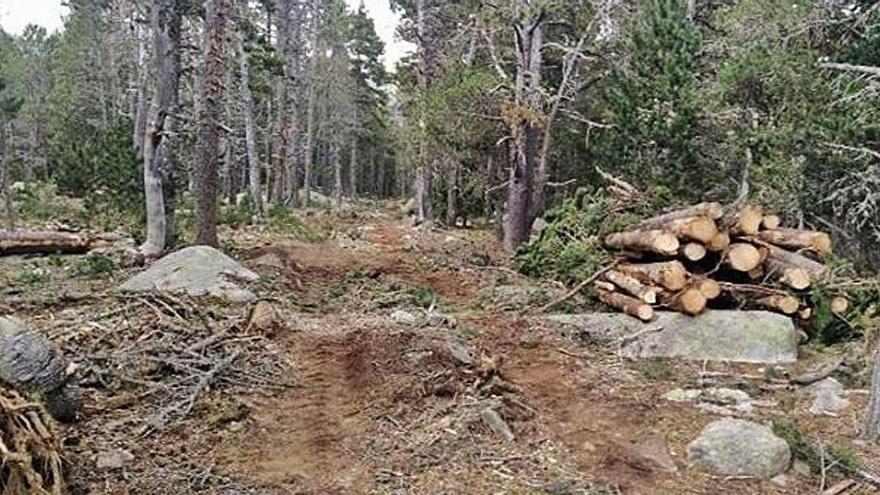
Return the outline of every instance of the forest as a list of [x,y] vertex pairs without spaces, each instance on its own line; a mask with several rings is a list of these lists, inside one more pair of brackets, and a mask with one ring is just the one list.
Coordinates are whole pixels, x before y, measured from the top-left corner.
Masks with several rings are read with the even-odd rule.
[[[880,4],[871,0],[66,0],[60,30],[29,23],[19,34],[0,30],[0,456],[0,492],[13,494],[122,493],[556,493],[873,493],[880,488]],[[412,48],[394,59],[375,15],[380,3],[397,17],[394,43]]]

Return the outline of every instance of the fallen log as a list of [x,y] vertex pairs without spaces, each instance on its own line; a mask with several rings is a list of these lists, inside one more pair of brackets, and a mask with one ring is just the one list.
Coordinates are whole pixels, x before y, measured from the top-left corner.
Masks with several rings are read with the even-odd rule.
[[775,294],[764,297],[755,300],[755,303],[765,308],[779,312],[786,315],[792,315],[799,311],[800,304],[798,299],[789,295]]
[[650,321],[653,317],[653,308],[641,300],[616,292],[602,291],[600,290],[598,295],[601,302],[616,309],[620,310],[629,315],[637,318],[643,321]]
[[2,231],[0,235],[0,255],[27,254],[84,254],[92,248],[93,241],[91,237],[74,233],[45,231]]
[[762,259],[760,251],[756,247],[751,244],[745,243],[734,243],[728,249],[725,256],[725,263],[733,269],[742,272],[749,272],[757,267],[761,264]]
[[716,281],[709,278],[703,278],[696,281],[694,285],[697,287],[707,300],[712,300],[720,296],[721,292],[721,285]]
[[829,268],[822,264],[804,256],[784,249],[758,239],[752,240],[768,249],[768,257],[766,261],[770,269],[776,269],[780,268],[789,270],[798,268],[804,271],[808,274],[810,283],[822,279],[828,276],[830,272]]
[[663,302],[670,308],[683,313],[694,316],[703,312],[707,305],[707,299],[700,288],[696,287],[688,287],[666,298]]
[[646,286],[638,280],[630,276],[615,270],[610,270],[605,275],[605,279],[617,286],[623,291],[649,304],[655,304],[657,301],[657,288]]
[[638,264],[622,264],[617,267],[618,271],[630,276],[646,284],[657,285],[662,287],[671,291],[677,291],[682,289],[686,286],[687,280],[687,272],[684,266],[678,261],[670,261],[666,262],[661,262]]
[[764,229],[769,230],[777,229],[781,224],[781,218],[776,215],[764,215],[760,226]]
[[639,223],[635,228],[643,230],[660,228],[672,221],[687,218],[701,216],[706,217],[712,220],[719,220],[723,215],[723,209],[721,204],[716,202],[705,202],[669,212],[649,218]]
[[709,243],[719,232],[714,220],[707,217],[699,216],[694,217],[687,217],[673,220],[662,226],[663,230],[671,232],[681,239],[703,243]]
[[679,251],[679,255],[690,261],[695,262],[704,259],[707,253],[707,250],[705,246],[699,243],[694,242],[690,242],[682,246]]
[[797,250],[802,249],[807,249],[820,254],[827,254],[831,253],[832,247],[832,242],[830,236],[823,232],[812,231],[793,229],[776,229],[772,230],[765,230],[756,234],[757,238],[774,245],[785,248]]
[[831,300],[830,304],[830,308],[833,314],[840,316],[844,314],[849,310],[850,306],[850,302],[846,297],[840,296],[834,296]]
[[728,233],[724,232],[718,232],[706,245],[707,249],[713,252],[721,252],[728,248],[730,244],[730,237]]
[[645,231],[629,231],[612,234],[607,236],[604,243],[611,248],[623,250],[646,251],[663,255],[676,255],[680,246],[679,242],[675,235],[662,230],[649,230]]
[[762,209],[760,206],[753,204],[747,204],[741,209],[725,221],[724,224],[728,226],[729,230],[732,235],[754,235],[758,233],[764,217]]

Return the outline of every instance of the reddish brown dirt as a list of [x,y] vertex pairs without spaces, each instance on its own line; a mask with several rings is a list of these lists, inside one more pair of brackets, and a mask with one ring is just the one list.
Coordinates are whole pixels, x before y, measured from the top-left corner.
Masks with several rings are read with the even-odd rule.
[[[387,318],[388,309],[365,313],[342,310],[327,314],[319,308],[310,311],[316,318],[306,331],[289,334],[283,340],[296,362],[294,389],[260,403],[243,431],[225,446],[229,472],[278,487],[281,493],[397,493],[503,493],[543,493],[568,486],[576,493],[806,493],[795,479],[784,490],[767,482],[716,479],[686,468],[685,447],[712,418],[688,406],[666,405],[660,396],[693,369],[671,370],[671,377],[650,381],[605,350],[587,349],[512,314],[474,314],[466,311],[480,288],[493,283],[491,272],[470,269],[466,258],[473,252],[489,253],[496,260],[500,257],[489,235],[454,233],[468,241],[446,248],[446,232],[419,232],[385,215],[371,222],[358,249],[342,249],[332,240],[319,244],[295,243],[250,251],[247,259],[272,251],[296,269],[303,286],[298,295],[312,298],[353,271],[367,272],[375,280],[389,278],[436,290],[444,299],[447,308],[465,310],[457,329],[440,330],[449,335],[473,334],[471,344],[486,356],[499,358],[501,375],[520,406],[501,408],[520,438],[514,444],[504,444],[481,423],[469,404],[474,371],[460,368],[452,359],[420,361],[412,356],[438,354],[436,331],[429,336],[419,330],[402,330]],[[647,439],[669,448],[679,472],[671,474],[642,453]],[[509,461],[485,463],[479,459],[491,451]]]

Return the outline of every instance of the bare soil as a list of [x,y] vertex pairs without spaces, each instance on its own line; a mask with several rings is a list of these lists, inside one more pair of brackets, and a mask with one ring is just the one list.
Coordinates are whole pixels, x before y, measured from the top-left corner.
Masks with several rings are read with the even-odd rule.
[[[548,287],[546,297],[511,309],[491,297],[493,286],[541,286],[513,271],[488,230],[415,230],[390,207],[341,214],[317,213],[305,221],[334,226],[326,240],[312,243],[255,230],[224,232],[224,247],[264,278],[251,288],[279,310],[284,327],[265,339],[268,345],[284,354],[289,364],[279,388],[215,387],[203,393],[189,416],[153,434],[139,435],[132,421],[121,422],[108,394],[92,394],[82,422],[63,427],[69,472],[76,493],[453,494],[750,494],[817,493],[822,476],[788,473],[784,486],[766,480],[716,478],[687,466],[686,447],[715,416],[692,405],[666,402],[662,396],[674,387],[708,387],[700,372],[729,372],[735,377],[767,375],[764,368],[707,363],[631,362],[617,358],[613,348],[590,344],[542,324],[535,310],[562,290]],[[119,272],[107,277],[80,277],[40,259],[15,257],[0,260],[0,280],[6,282],[0,309],[49,328],[62,344],[64,329],[52,324],[61,316],[83,322],[122,303],[112,288],[130,272]],[[810,402],[792,390],[757,379],[737,383],[763,404],[748,417],[758,422],[795,421],[805,433],[871,460],[871,448],[856,440],[865,394],[851,393],[852,406],[839,416],[814,417],[806,411]],[[483,423],[480,414],[486,407],[497,410],[517,435],[507,443]],[[97,469],[98,454],[120,448],[135,456],[121,468]],[[204,301],[207,308],[240,323],[251,308]],[[51,274],[48,283],[32,282],[21,274],[45,265]],[[471,349],[474,360],[466,364],[451,349],[450,342]],[[417,325],[402,324],[391,315],[402,308],[417,317]],[[282,263],[269,267],[258,260],[269,254]],[[824,482],[826,487],[844,478],[835,471]],[[85,364],[93,357],[70,355],[71,360]],[[659,460],[665,450],[675,469]]]

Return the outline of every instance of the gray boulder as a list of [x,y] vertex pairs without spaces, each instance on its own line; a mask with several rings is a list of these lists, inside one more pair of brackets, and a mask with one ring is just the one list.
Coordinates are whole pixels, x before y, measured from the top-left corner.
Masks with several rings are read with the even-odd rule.
[[833,378],[826,378],[808,387],[808,391],[812,394],[814,399],[809,411],[815,415],[820,415],[828,413],[834,414],[839,412],[849,406],[849,401],[842,397],[844,391],[844,387],[840,382]]
[[[548,322],[562,327],[573,332],[585,340],[603,342],[621,342],[620,355],[631,358],[679,358],[701,360],[774,364],[795,362],[797,358],[797,332],[790,318],[766,311],[739,311],[711,310],[694,317],[674,312],[657,312],[653,321],[646,323],[621,313],[591,313],[572,315],[554,315],[547,318]],[[638,337],[628,338],[638,333]]]
[[216,249],[206,246],[193,246],[170,254],[160,259],[148,269],[130,279],[119,287],[120,292],[138,293],[158,291],[163,292],[184,294],[192,296],[212,296],[234,302],[247,302],[255,299],[255,295],[250,291],[239,287],[234,281],[252,282],[260,279],[257,274],[247,269],[228,256]]
[[725,418],[713,422],[706,426],[698,438],[688,445],[688,460],[699,468],[711,473],[727,476],[745,476],[768,479],[784,472],[788,467],[791,457],[790,449],[786,441],[775,435],[769,427],[744,420]]
[[0,380],[6,385],[22,393],[38,395],[42,399],[49,413],[58,421],[73,421],[81,408],[82,402],[79,390],[73,383],[69,382],[66,370],[66,363],[59,349],[45,336],[28,328],[17,319],[0,317]]

